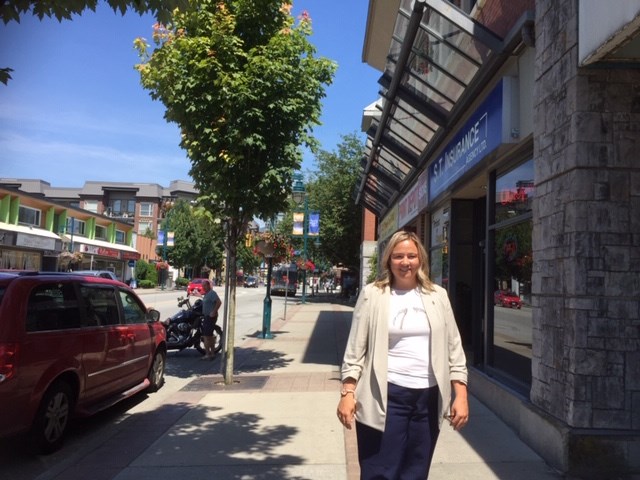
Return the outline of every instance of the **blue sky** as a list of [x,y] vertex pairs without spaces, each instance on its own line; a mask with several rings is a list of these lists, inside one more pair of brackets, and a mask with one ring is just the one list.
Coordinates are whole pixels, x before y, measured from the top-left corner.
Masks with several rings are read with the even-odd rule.
[[[154,17],[129,13],[121,17],[102,3],[96,13],[88,11],[70,21],[45,20],[24,16],[20,23],[0,24],[0,66],[14,68],[9,86],[0,85],[0,178],[40,178],[55,187],[81,187],[86,180],[156,183],[167,187],[171,180],[191,180],[188,174],[190,164],[180,146],[177,125],[168,123],[163,119],[164,106],[155,100],[140,86],[138,73],[132,67],[139,61],[132,41],[139,36],[150,39]],[[378,98],[378,80],[380,73],[362,62],[362,50],[368,4],[368,0],[294,0],[294,16],[307,9],[311,17],[314,33],[311,40],[320,55],[338,62],[338,70],[323,102],[322,126],[313,129],[324,150],[333,151],[343,135],[359,131],[363,109]],[[302,170],[313,170],[315,166],[312,156],[306,152]]]

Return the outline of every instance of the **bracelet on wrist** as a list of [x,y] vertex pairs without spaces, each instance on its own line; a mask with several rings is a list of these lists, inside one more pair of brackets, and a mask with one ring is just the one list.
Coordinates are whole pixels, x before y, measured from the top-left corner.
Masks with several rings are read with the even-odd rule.
[[340,393],[341,395],[341,397],[343,397],[349,394],[353,394],[355,399],[355,390],[353,389],[349,389],[343,388]]

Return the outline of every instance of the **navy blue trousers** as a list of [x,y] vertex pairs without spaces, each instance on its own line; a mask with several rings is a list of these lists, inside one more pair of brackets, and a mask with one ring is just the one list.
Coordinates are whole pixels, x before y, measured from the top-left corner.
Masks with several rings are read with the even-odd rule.
[[412,389],[388,383],[388,401],[385,428],[383,432],[357,422],[356,427],[359,460],[362,480],[423,480],[427,479],[430,466],[439,432],[438,405],[439,390],[437,386],[424,389]]

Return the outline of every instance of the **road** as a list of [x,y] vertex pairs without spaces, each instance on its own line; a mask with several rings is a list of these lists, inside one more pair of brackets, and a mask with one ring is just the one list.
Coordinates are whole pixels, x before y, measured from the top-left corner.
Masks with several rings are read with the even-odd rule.
[[[24,437],[0,440],[0,479],[23,480],[47,480],[53,478],[75,459],[82,458],[90,454],[104,439],[114,436],[124,427],[123,423],[131,415],[154,410],[164,404],[164,400],[198,376],[220,372],[220,360],[212,362],[200,362],[200,355],[193,347],[182,351],[169,351],[167,358],[167,367],[165,377],[165,384],[158,392],[151,394],[139,394],[93,417],[79,420],[74,423],[61,450],[50,455],[42,456],[32,454]],[[237,288],[237,305],[235,345],[239,345],[248,337],[262,331],[263,305],[266,292],[265,287],[249,288]],[[153,291],[140,294],[146,305],[158,309],[163,319],[177,312],[177,297],[185,294],[185,291]],[[285,308],[285,297],[272,297],[272,321],[283,317]],[[224,287],[213,287],[217,291],[224,303]],[[293,299],[288,298],[286,303],[300,301],[299,296]]]
[[[264,301],[266,294],[266,288],[262,286],[257,288],[245,288],[241,287],[236,289],[236,303],[235,344],[237,345],[248,337],[262,331]],[[186,295],[186,291],[169,291],[155,290],[151,293],[147,292],[139,294],[147,306],[157,309],[161,314],[162,320],[176,313],[177,309],[177,298]],[[272,311],[271,316],[272,322],[284,315],[285,301],[289,304],[300,300],[300,294],[293,298],[277,297],[272,295]],[[213,287],[223,302],[220,313],[224,313],[225,297],[224,287]]]

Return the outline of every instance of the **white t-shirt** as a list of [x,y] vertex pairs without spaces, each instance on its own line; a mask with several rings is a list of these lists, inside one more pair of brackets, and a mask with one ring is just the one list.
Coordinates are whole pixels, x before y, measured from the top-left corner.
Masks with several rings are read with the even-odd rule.
[[391,289],[391,295],[389,327],[388,381],[396,385],[411,388],[427,388],[437,385],[430,360],[430,325],[418,289],[406,290]]

